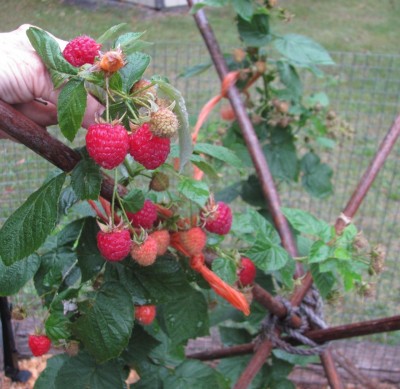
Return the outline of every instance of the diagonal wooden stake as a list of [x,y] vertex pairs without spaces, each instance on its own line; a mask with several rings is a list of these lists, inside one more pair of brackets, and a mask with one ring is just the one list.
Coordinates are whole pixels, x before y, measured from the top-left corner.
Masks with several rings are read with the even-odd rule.
[[[267,203],[274,222],[281,239],[282,245],[292,257],[297,256],[297,249],[296,244],[288,223],[280,208],[280,199],[269,168],[252,124],[248,116],[237,88],[233,85],[228,92],[228,97],[234,110],[245,141],[250,154],[261,185],[261,188]],[[201,10],[195,13],[194,18],[206,44],[219,76],[222,82],[228,73],[227,67],[218,43],[205,15],[204,11]],[[235,389],[245,389],[250,383],[264,363],[272,349],[271,341],[267,340],[262,343],[234,388]],[[323,352],[322,360],[329,383],[335,389],[342,389],[343,386],[332,359],[329,350]],[[304,274],[303,270],[300,263],[296,263],[296,278]],[[189,6],[194,6],[194,0],[187,0]]]

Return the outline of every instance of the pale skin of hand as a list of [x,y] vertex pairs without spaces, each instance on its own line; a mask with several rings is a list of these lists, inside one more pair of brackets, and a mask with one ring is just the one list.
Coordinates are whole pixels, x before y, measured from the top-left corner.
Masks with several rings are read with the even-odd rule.
[[[2,54],[0,58],[0,99],[9,104],[35,122],[41,126],[45,127],[57,123],[57,101],[60,89],[55,90],[48,72],[42,61],[31,45],[25,31],[32,25],[25,24],[13,31],[5,33],[0,33],[0,51]],[[103,107],[93,98],[89,96],[86,111],[82,126],[87,128],[103,110]],[[55,38],[59,44],[61,52],[68,42]],[[4,132],[0,130],[0,138],[9,138]]]

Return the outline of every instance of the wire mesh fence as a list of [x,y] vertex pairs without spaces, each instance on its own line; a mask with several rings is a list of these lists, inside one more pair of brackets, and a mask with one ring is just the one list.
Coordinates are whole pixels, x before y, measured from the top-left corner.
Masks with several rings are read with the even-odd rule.
[[[331,153],[324,155],[324,159],[334,168],[335,194],[326,200],[315,200],[294,186],[283,195],[283,204],[306,209],[330,222],[335,221],[365,170],[398,111],[400,100],[400,56],[357,53],[336,53],[331,54],[337,65],[324,69],[329,77],[320,80],[310,73],[302,74],[307,90],[324,90],[328,95],[333,108],[352,125],[355,131],[352,137],[341,139],[337,148]],[[374,296],[368,299],[353,295],[331,307],[326,307],[326,320],[332,324],[341,324],[400,314],[400,269],[396,256],[400,249],[400,185],[400,144],[398,142],[354,220],[358,228],[362,230],[371,243],[383,243],[387,252],[385,270],[376,286]],[[185,46],[175,43],[154,45],[149,52],[154,58],[148,73],[166,75],[185,97],[190,117],[194,120],[202,105],[211,97],[219,92],[219,82],[215,72],[211,69],[195,77],[187,79],[178,76],[189,66],[210,61],[205,47],[198,45]],[[0,224],[23,202],[27,195],[39,187],[48,172],[53,169],[51,165],[21,145],[6,141],[0,143]],[[394,345],[400,343],[400,333],[393,333],[368,338],[373,341],[382,341]],[[380,358],[377,354],[371,363],[380,366]]]

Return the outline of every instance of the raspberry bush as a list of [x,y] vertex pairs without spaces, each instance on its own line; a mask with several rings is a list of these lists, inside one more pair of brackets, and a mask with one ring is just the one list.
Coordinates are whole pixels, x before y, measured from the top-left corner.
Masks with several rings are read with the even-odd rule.
[[[352,224],[338,237],[328,224],[301,210],[283,209],[304,249],[300,258],[293,258],[282,248],[278,232],[262,213],[250,208],[245,213],[235,214],[228,202],[214,199],[209,180],[196,180],[196,171],[200,170],[213,178],[221,164],[246,175],[241,159],[227,147],[205,143],[192,144],[184,99],[179,91],[162,76],[147,74],[150,56],[141,51],[145,46],[140,33],[118,34],[123,26],[116,26],[89,44],[85,37],[73,40],[67,52],[61,53],[57,44],[49,34],[32,26],[27,33],[30,41],[49,69],[55,88],[61,88],[58,105],[60,132],[73,143],[82,123],[88,94],[103,102],[105,112],[88,129],[84,144],[77,144],[81,158],[71,173],[56,171],[9,218],[0,229],[0,294],[13,295],[32,277],[46,313],[40,342],[32,337],[32,350],[41,354],[48,351],[48,338],[54,347],[67,351],[50,358],[47,366],[34,388],[124,388],[130,369],[135,369],[141,379],[133,386],[139,388],[230,388],[248,357],[239,357],[222,361],[216,370],[199,361],[185,358],[185,347],[189,339],[207,335],[211,325],[218,325],[223,343],[249,340],[256,334],[264,315],[262,306],[251,298],[252,285],[256,282],[273,294],[291,291],[294,287],[293,275],[296,259],[310,268],[322,295],[326,297],[341,283],[348,291],[361,282],[361,271],[375,268],[367,262],[367,254],[352,244],[358,235]],[[277,370],[263,369],[253,387],[291,387],[286,377],[296,360],[282,353],[273,353],[272,362]],[[292,64],[282,63],[287,77],[287,86],[294,88],[298,80]],[[100,190],[107,174],[115,180],[112,196],[104,198]],[[261,23],[268,14],[253,14]],[[269,111],[273,108],[262,100],[262,106]],[[285,114],[288,108],[282,103],[279,109]],[[356,256],[360,260],[349,262],[348,258]],[[75,63],[72,57],[85,59]]]

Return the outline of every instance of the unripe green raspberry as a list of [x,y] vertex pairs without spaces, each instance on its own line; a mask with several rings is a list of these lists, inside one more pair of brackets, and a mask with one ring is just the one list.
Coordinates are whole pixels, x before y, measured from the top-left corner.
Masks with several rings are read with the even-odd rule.
[[176,134],[179,127],[179,122],[176,115],[170,109],[166,108],[159,108],[156,112],[151,113],[150,126],[150,131],[155,135],[159,137],[166,138],[172,138]]
[[169,186],[169,178],[167,174],[160,172],[155,172],[152,176],[151,183],[150,181],[149,187],[150,189],[155,191],[160,192],[167,190]]

